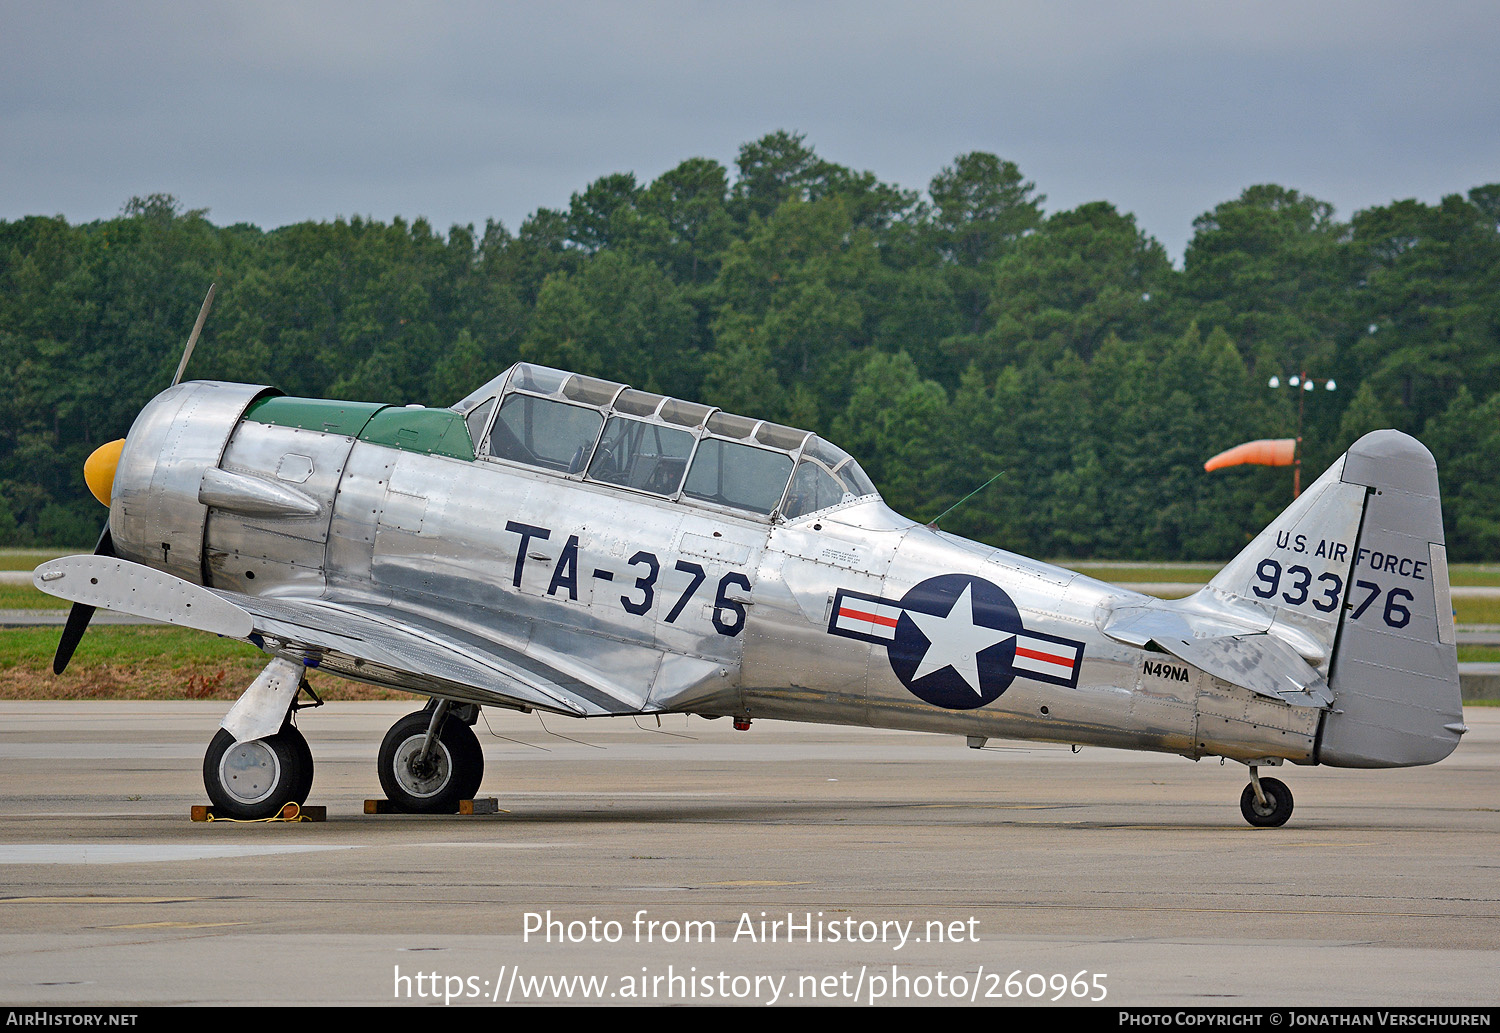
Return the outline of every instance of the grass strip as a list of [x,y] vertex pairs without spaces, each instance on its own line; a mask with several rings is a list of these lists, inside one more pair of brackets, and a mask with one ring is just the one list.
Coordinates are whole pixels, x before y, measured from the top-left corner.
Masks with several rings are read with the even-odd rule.
[[[21,700],[131,699],[140,700],[235,700],[267,664],[268,656],[248,644],[186,629],[164,627],[99,625],[89,628],[65,674],[58,676],[50,671],[61,628],[0,628],[0,699]],[[412,699],[412,695],[312,672],[308,680],[320,697],[331,700]]]

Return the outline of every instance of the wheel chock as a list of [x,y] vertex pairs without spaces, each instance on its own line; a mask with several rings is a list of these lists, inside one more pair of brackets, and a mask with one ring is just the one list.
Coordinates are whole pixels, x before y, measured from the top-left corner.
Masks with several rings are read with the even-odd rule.
[[[496,797],[468,800],[459,800],[457,813],[461,815],[484,815],[502,813]],[[388,799],[365,799],[364,804],[364,814],[389,814],[408,813],[401,810]]]
[[212,805],[192,805],[190,812],[190,819],[195,822],[234,821],[242,823],[255,822],[325,822],[327,817],[327,807],[322,805],[308,806],[289,801],[273,816],[262,819],[240,819],[218,814]]

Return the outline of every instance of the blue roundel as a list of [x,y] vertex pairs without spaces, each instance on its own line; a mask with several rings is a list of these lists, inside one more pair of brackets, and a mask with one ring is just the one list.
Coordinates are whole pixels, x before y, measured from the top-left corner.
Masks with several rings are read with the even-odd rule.
[[894,674],[909,691],[931,705],[956,710],[978,709],[1000,697],[1014,680],[1013,662],[1017,645],[1016,634],[1024,631],[1020,616],[1010,597],[996,585],[973,575],[947,574],[921,581],[900,600],[902,613],[887,651]]

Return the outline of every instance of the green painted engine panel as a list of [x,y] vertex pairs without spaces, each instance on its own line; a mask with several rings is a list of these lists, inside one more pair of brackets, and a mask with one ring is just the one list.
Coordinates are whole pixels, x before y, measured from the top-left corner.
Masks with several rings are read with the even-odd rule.
[[246,410],[245,419],[265,424],[298,428],[354,437],[372,443],[425,454],[436,454],[471,461],[476,457],[463,417],[451,410],[391,406],[373,403],[277,396],[258,400]]

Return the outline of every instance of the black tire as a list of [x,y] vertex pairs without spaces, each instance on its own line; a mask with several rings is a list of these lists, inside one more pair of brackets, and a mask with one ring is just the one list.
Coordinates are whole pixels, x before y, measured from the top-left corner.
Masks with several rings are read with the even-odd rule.
[[279,734],[288,737],[303,759],[298,782],[293,788],[292,800],[300,806],[306,802],[312,787],[315,769],[312,753],[306,740],[300,731],[288,721]]
[[459,748],[467,758],[461,766],[461,772],[465,777],[461,780],[459,800],[473,799],[477,796],[484,773],[484,760],[481,746],[476,735],[471,727],[456,721],[448,721],[448,728],[455,737],[468,740]]
[[1247,784],[1242,794],[1240,803],[1243,816],[1250,825],[1258,827],[1278,827],[1284,825],[1292,814],[1294,803],[1292,794],[1288,786],[1279,780],[1272,778],[1260,778],[1260,784],[1266,799],[1266,805],[1260,804],[1256,797],[1253,784]]
[[468,726],[453,720],[444,721],[425,772],[414,771],[411,763],[425,738],[432,714],[429,709],[407,715],[395,723],[385,736],[379,752],[378,775],[387,799],[399,810],[411,813],[456,813],[460,799],[471,799],[483,776],[483,756],[478,740]]
[[203,764],[204,784],[217,816],[251,820],[273,817],[288,802],[303,803],[310,790],[313,772],[311,753],[300,733],[288,725],[272,736],[237,744],[228,730],[220,728],[208,747]]

